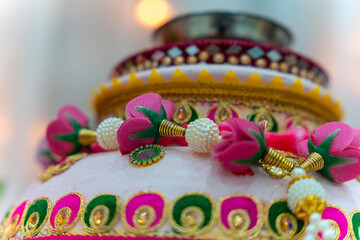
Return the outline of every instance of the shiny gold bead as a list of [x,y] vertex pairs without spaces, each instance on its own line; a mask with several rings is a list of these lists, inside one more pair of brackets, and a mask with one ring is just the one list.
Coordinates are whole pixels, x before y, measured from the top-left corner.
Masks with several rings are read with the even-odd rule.
[[101,224],[103,220],[104,216],[104,212],[100,209],[98,210],[97,211],[94,216],[94,222],[96,226],[97,224],[97,226]]
[[144,63],[144,66],[146,69],[151,68],[152,63],[151,62],[150,60],[146,60]]
[[151,64],[151,67],[154,68],[158,67],[159,63],[157,61],[153,61]]
[[186,119],[187,115],[187,113],[185,107],[181,107],[178,111],[177,116],[177,118],[181,121],[185,119]]
[[199,57],[200,61],[207,61],[209,59],[210,55],[209,53],[205,51],[201,51],[199,54]]
[[266,60],[262,58],[261,58],[257,60],[256,60],[255,64],[257,67],[261,67],[262,68],[266,66]]
[[187,59],[187,63],[189,64],[193,64],[197,63],[198,59],[197,61],[197,57],[193,56],[188,56]]
[[307,78],[311,80],[312,79],[314,78],[315,74],[313,71],[309,71],[307,74]]
[[131,66],[130,68],[130,72],[136,72],[136,67],[135,66]]
[[302,77],[306,77],[307,73],[307,70],[306,69],[302,69],[300,72],[300,74]]
[[314,82],[321,85],[322,84],[321,79],[317,76],[314,78]]
[[167,56],[163,58],[162,61],[162,65],[163,65],[167,66],[171,64],[172,61],[170,57]]
[[195,213],[191,212],[190,212],[186,214],[185,220],[188,226],[192,227],[196,225],[197,221],[197,217]]
[[232,223],[234,227],[234,228],[238,229],[242,229],[241,228],[244,223],[244,220],[240,214],[238,214],[234,216],[232,222]]
[[35,212],[34,213],[33,212],[29,218],[29,224],[31,227],[35,226],[38,221],[38,214],[39,213]]
[[291,69],[291,73],[296,74],[300,73],[299,72],[299,68],[297,66],[293,66]]
[[209,53],[205,51],[201,51],[199,54],[199,58],[201,61],[205,61],[208,60],[209,56]]
[[140,212],[139,213],[137,217],[137,222],[141,225],[146,225],[150,218],[150,216],[148,215],[150,215],[148,211],[144,210]]
[[136,68],[137,68],[137,71],[140,71],[144,69],[144,65],[142,64],[138,64]]
[[241,54],[240,60],[241,64],[247,65],[248,64],[252,61],[251,60],[250,56],[246,55],[248,54],[243,54],[242,56]]
[[224,54],[220,53],[216,53],[213,57],[213,61],[216,63],[220,63],[224,62],[225,59]]
[[62,226],[65,222],[67,215],[67,213],[65,209],[61,209],[59,213],[58,212],[57,224],[60,226]]
[[290,223],[288,218],[284,217],[280,220],[280,227],[283,232],[287,232],[289,228],[289,223]]
[[270,68],[274,70],[278,70],[279,66],[280,65],[276,62],[271,62],[270,64]]
[[239,61],[237,57],[233,56],[229,56],[228,58],[228,62],[231,64],[234,64],[235,65],[239,63]]
[[174,63],[175,65],[179,65],[184,63],[185,60],[183,56],[178,56],[180,57],[175,58]]
[[285,62],[284,62],[280,64],[280,70],[284,72],[288,72],[289,70],[289,65]]

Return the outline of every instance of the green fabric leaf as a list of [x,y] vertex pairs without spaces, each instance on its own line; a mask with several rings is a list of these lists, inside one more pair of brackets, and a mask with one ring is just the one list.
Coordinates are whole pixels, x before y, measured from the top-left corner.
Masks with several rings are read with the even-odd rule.
[[161,121],[168,118],[167,117],[166,112],[162,104],[161,107],[161,113],[159,114],[152,110],[141,106],[136,106],[135,109],[141,112],[146,115],[151,122],[152,124],[150,127],[140,132],[133,134],[132,133],[129,137],[133,139],[136,138],[136,139],[154,137],[154,144],[160,141],[161,137],[158,131]]
[[[259,144],[259,150],[257,154],[250,158],[243,160],[234,160],[230,163],[237,164],[239,164],[244,165],[254,163],[260,160],[264,154],[266,149],[266,146],[264,134],[262,134],[262,136],[261,137],[258,133],[251,129],[249,129],[249,131],[257,140]],[[263,130],[260,128],[262,132],[263,133]]]

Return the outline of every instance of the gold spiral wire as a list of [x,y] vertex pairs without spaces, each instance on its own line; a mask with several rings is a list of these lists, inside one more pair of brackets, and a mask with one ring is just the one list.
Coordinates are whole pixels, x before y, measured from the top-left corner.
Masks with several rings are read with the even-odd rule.
[[305,161],[305,162],[301,164],[301,168],[302,168],[307,172],[311,172],[321,170],[324,166],[324,161],[321,155],[315,152],[314,152],[309,155],[309,156]]
[[186,129],[172,122],[165,119],[161,121],[159,128],[159,133],[161,136],[176,137],[184,137],[185,135]]
[[295,162],[291,160],[286,157],[287,155],[285,152],[273,149],[272,147],[269,147],[267,150],[265,155],[263,159],[262,160],[262,164],[279,168],[286,171],[291,172],[292,170],[295,166]]

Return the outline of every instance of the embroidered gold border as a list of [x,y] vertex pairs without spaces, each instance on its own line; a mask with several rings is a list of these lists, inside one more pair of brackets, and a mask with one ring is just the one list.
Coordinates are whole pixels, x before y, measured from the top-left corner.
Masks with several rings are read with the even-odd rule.
[[[46,197],[41,197],[34,200],[33,200],[31,204],[29,204],[28,209],[33,204],[38,201],[43,200],[45,200],[47,203],[47,212],[43,222],[38,228],[33,231],[28,231],[30,232],[25,231],[25,227],[27,226],[22,226],[22,231],[25,237],[27,238],[36,236],[43,228],[47,222],[50,215],[51,204],[50,200]],[[23,219],[25,219],[27,212],[26,213]]]
[[[123,217],[122,218],[122,222],[127,230],[137,235],[142,235],[147,234],[153,232],[161,227],[165,222],[168,216],[168,202],[166,197],[162,194],[156,191],[150,190],[146,190],[148,191],[141,191],[132,195],[125,201],[121,212]],[[146,229],[142,228],[135,228],[131,226],[127,223],[126,208],[130,200],[131,200],[135,197],[144,194],[150,194],[156,194],[160,196],[163,200],[164,201],[164,205],[163,214],[160,221],[156,226],[150,227]]]
[[[217,218],[216,203],[214,199],[210,194],[202,192],[190,192],[188,193],[182,194],[174,199],[171,203],[170,208],[169,221],[171,226],[178,232],[185,236],[199,235],[204,234],[210,231],[215,225],[217,221]],[[175,221],[172,214],[171,213],[173,212],[174,206],[178,200],[182,198],[191,195],[198,195],[208,198],[212,206],[212,217],[210,220],[209,224],[205,227],[201,229],[196,229],[195,232],[192,230],[186,229],[183,227],[178,225]]]
[[205,74],[201,73],[196,81],[192,82],[181,70],[177,69],[174,73],[176,80],[172,79],[169,83],[164,79],[154,70],[149,79],[157,74],[161,77],[146,84],[133,73],[130,74],[129,84],[124,86],[114,78],[111,88],[102,85],[100,93],[95,94],[94,101],[94,107],[100,118],[106,115],[104,114],[125,105],[131,99],[142,94],[150,92],[156,92],[166,99],[177,100],[192,98],[193,99],[213,101],[218,100],[228,100],[232,102],[267,102],[273,105],[279,105],[283,108],[287,108],[291,107],[295,109],[307,112],[308,114],[316,116],[324,122],[337,121],[341,120],[342,112],[338,103],[333,103],[328,93],[323,97],[320,96],[320,90],[319,85],[308,93],[304,92],[300,78],[287,90],[285,87],[267,86],[276,80],[282,82],[281,77],[274,75],[274,80],[267,85],[261,82],[259,75],[255,72],[247,80],[253,80],[253,83],[241,83],[237,78],[232,76],[232,81],[238,82],[223,82],[225,78],[231,71],[226,74],[223,80],[219,83],[212,78],[211,74],[204,70]]
[[[270,225],[269,219],[268,219],[270,207],[276,202],[283,201],[287,202],[287,199],[285,198],[281,198],[279,199],[275,199],[267,203],[265,209],[265,224],[267,229],[270,233],[273,238],[279,240],[285,240],[289,239],[290,236],[280,236],[275,233],[272,229]],[[305,231],[306,222],[303,224],[305,224],[302,230],[297,234],[293,236],[291,236],[291,239],[294,240],[302,239],[303,235]]]
[[[96,234],[105,233],[111,230],[116,224],[118,222],[121,215],[122,201],[120,197],[116,195],[109,193],[100,193],[102,194],[98,194],[93,197],[88,201],[87,202],[85,206],[84,204],[84,209],[83,213],[81,217],[81,224],[86,231],[91,234]],[[102,195],[111,195],[115,197],[116,199],[116,208],[114,216],[112,221],[106,226],[102,226],[97,229],[91,228],[90,228],[86,225],[84,220],[85,214],[85,212],[89,203],[94,199],[100,196],[104,196]],[[94,210],[93,208],[92,213]],[[103,206],[105,205],[100,205]]]
[[[219,199],[217,207],[218,225],[219,225],[221,230],[227,235],[234,238],[242,238],[251,239],[256,236],[260,232],[264,222],[263,217],[264,210],[261,202],[254,197],[248,194],[233,194],[225,196]],[[228,199],[235,197],[245,197],[249,198],[255,202],[257,209],[258,212],[256,225],[250,230],[246,229],[245,230],[244,232],[240,232],[235,230],[226,228],[223,224],[221,220],[221,206],[224,201]]]
[[[79,193],[75,192],[71,192],[67,194],[62,196],[55,202],[51,208],[51,212],[50,210],[48,221],[47,220],[49,231],[56,235],[60,234],[60,235],[66,232],[67,232],[75,226],[84,212],[84,200],[83,196]],[[75,218],[72,223],[61,229],[59,229],[53,228],[50,222],[50,217],[52,213],[54,208],[59,201],[69,195],[70,195],[73,194],[77,195],[80,199],[80,205],[79,210],[76,217]],[[55,217],[55,222],[56,220],[57,214]],[[57,212],[60,212],[61,208],[60,210]],[[66,207],[67,206],[63,207],[66,208]]]

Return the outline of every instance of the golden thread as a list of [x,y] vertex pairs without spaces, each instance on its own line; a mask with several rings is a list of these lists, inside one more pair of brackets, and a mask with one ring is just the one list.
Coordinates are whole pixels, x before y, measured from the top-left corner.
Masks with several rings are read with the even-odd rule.
[[297,181],[303,179],[316,179],[312,176],[308,175],[301,175],[303,176],[296,177],[291,179],[288,185],[287,191],[288,193],[288,191],[293,184]]
[[161,136],[174,137],[184,137],[185,135],[186,129],[172,122],[165,119],[161,121],[159,128],[159,133]]
[[298,202],[295,208],[295,213],[296,217],[300,219],[307,220],[311,215],[315,213],[319,213],[321,215],[323,211],[327,206],[326,201],[326,199],[315,195],[310,195],[298,201]]
[[104,118],[104,114],[118,108],[131,99],[144,93],[155,92],[163,96],[163,98],[172,100],[179,99],[187,99],[192,98],[204,100],[227,100],[235,102],[246,102],[253,103],[267,101],[268,104],[276,106],[276,109],[282,109],[289,113],[291,111],[296,112],[303,111],[309,115],[312,119],[318,119],[322,122],[337,121],[341,119],[342,112],[338,105],[329,106],[320,99],[314,99],[306,95],[286,90],[276,89],[258,86],[236,85],[231,84],[190,82],[184,83],[170,82],[165,84],[148,84],[143,86],[129,87],[123,90],[109,90],[109,92],[101,92],[94,100],[94,107],[97,112],[100,119]]
[[286,158],[286,153],[282,151],[276,150],[271,147],[270,146],[267,150],[265,155],[263,159],[262,160],[262,164],[279,168],[289,172],[291,172],[294,167],[295,167],[295,163],[292,161]]
[[309,155],[309,156],[305,161],[305,162],[300,165],[306,172],[309,172],[321,170],[324,166],[324,160],[321,155],[315,152],[314,152]]

